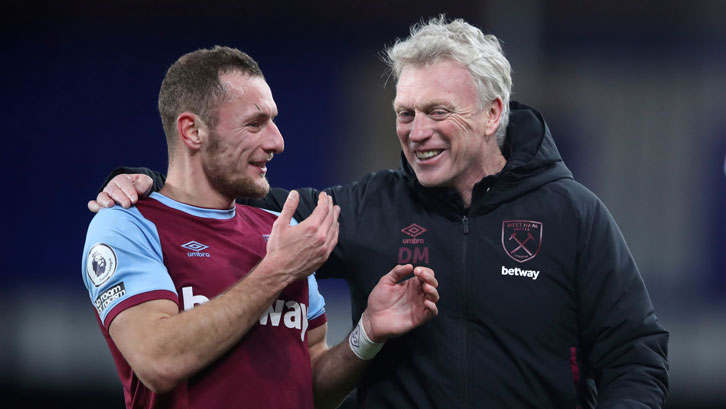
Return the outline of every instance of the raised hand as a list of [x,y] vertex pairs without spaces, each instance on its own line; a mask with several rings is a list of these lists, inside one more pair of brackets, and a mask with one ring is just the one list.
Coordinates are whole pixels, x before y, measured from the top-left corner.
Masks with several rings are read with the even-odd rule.
[[[395,266],[388,274],[384,275],[368,297],[368,306],[362,318],[362,323],[369,338],[374,342],[383,342],[388,338],[400,335],[424,323],[438,314],[436,303],[439,299],[437,288],[438,284],[434,272],[430,268],[418,266],[414,268],[411,264]],[[402,282],[401,280],[413,272],[414,276]]]
[[338,221],[340,210],[339,206],[333,204],[332,198],[324,192],[319,194],[317,206],[309,217],[297,225],[290,227],[290,222],[299,202],[299,192],[291,191],[278,218],[273,225],[270,237],[267,244],[267,255],[263,261],[274,271],[299,278],[309,275],[324,263],[337,243],[339,230]]
[[128,208],[137,202],[139,197],[148,195],[152,187],[153,183],[152,178],[144,174],[119,174],[113,178],[97,196],[97,198],[88,202],[88,209],[92,212],[96,213],[102,208],[108,208],[118,204],[125,208]]

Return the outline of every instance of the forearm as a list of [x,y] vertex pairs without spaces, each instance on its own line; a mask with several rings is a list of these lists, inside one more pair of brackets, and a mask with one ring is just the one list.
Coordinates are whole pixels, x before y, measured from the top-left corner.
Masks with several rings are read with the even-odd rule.
[[168,336],[168,341],[175,342],[178,347],[178,357],[186,357],[190,368],[186,371],[193,373],[205,367],[238,342],[259,319],[262,314],[289,283],[268,273],[263,266],[259,266],[239,282],[218,297],[177,316],[181,321],[175,324],[179,338]]
[[262,263],[243,279],[218,297],[185,312],[168,314],[164,311],[150,309],[154,305],[141,305],[125,311],[112,322],[110,329],[111,335],[117,345],[141,380],[151,389],[157,392],[164,392],[172,389],[180,382],[188,378],[207,366],[234,346],[250,329],[288,283],[286,278],[268,270]]
[[[327,349],[324,342],[319,342],[323,339],[323,334],[315,331],[313,341],[309,340],[313,371],[313,383],[316,408],[332,408],[337,406],[359,381],[370,360],[380,351],[386,339],[400,335],[414,328],[437,315],[438,311],[436,306],[439,296],[436,288],[438,284],[432,270],[424,267],[414,267],[410,264],[395,266],[390,272],[384,275],[368,297],[368,307],[347,340],[331,349]],[[413,272],[414,277],[402,280]]]
[[370,361],[365,361],[357,357],[352,351],[347,339],[336,346],[325,351],[313,364],[313,389],[316,409],[325,409],[337,407],[360,381],[363,372]]

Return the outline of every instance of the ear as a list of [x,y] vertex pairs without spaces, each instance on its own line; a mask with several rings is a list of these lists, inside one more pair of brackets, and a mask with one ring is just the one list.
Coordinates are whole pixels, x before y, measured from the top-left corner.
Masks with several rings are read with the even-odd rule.
[[177,129],[180,140],[188,147],[194,150],[198,150],[209,135],[208,127],[200,117],[190,112],[182,112],[177,118]]
[[485,134],[488,136],[494,135],[499,125],[503,108],[503,103],[501,98],[497,97],[490,105],[487,109],[487,114],[488,114],[485,127]]

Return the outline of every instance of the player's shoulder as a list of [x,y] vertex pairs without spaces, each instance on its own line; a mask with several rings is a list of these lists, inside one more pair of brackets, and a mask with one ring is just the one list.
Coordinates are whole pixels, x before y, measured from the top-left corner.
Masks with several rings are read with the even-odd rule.
[[[265,209],[237,203],[236,206],[236,215],[239,217],[257,221],[262,223],[272,225],[280,215],[280,211]],[[290,225],[294,225],[298,224],[296,219],[292,217]]]
[[139,224],[145,220],[143,216],[136,206],[132,206],[129,208],[124,208],[118,205],[116,205],[110,208],[103,208],[94,216],[89,225],[89,229],[104,229],[128,225],[129,224]]
[[158,233],[155,224],[144,217],[137,207],[133,206],[127,209],[120,206],[115,206],[111,208],[101,209],[93,218],[89,224],[86,236],[86,243],[105,242],[114,242],[130,240],[142,240],[149,237],[156,237]]

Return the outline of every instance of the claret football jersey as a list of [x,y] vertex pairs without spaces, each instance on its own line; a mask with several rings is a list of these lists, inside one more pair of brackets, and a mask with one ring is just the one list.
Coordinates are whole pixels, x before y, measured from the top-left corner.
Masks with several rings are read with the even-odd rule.
[[100,211],[90,223],[83,255],[83,279],[96,312],[99,324],[113,355],[124,389],[127,408],[218,408],[225,407],[312,408],[312,391],[311,368],[307,344],[307,331],[325,324],[324,300],[318,291],[314,275],[286,287],[238,344],[217,360],[166,394],[155,394],[141,383],[115,345],[108,332],[109,326],[115,317],[124,310],[150,300],[165,299],[175,302],[181,313],[214,298],[243,278],[265,256],[267,240],[277,213],[240,205],[228,210],[199,208],[175,201],[158,193],[153,193],[128,210],[118,206]]

